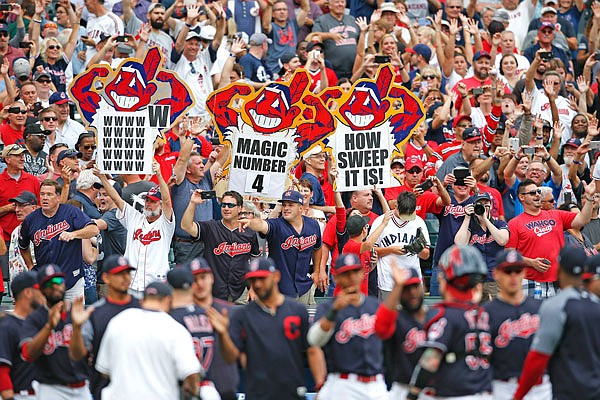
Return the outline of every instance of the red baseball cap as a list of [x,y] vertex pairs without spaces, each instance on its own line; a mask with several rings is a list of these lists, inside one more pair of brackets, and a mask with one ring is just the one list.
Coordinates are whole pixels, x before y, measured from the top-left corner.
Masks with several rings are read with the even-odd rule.
[[470,115],[462,114],[458,114],[454,119],[452,126],[454,128],[456,128],[459,122],[464,119],[468,119],[471,123],[472,122],[472,118]]
[[422,161],[419,156],[413,155],[406,160],[405,166],[405,170],[407,171],[411,170],[415,166],[420,168],[421,170],[425,169]]

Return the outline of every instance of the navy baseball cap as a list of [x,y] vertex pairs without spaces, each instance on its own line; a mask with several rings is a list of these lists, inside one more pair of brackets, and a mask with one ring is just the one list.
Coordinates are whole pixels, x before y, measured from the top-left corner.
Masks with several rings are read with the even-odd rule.
[[38,204],[37,199],[37,198],[32,192],[26,191],[22,191],[19,195],[13,198],[9,199],[9,202],[12,203],[27,204],[36,205]]
[[167,272],[167,282],[175,289],[181,289],[186,290],[190,289],[194,281],[194,276],[189,268],[183,267],[176,267]]
[[481,192],[481,191],[476,195],[474,196],[473,203],[477,203],[479,201],[483,200],[487,200],[491,202],[491,195],[487,192]]
[[337,275],[348,271],[361,269],[363,268],[361,262],[359,258],[356,254],[350,253],[344,253],[339,255],[336,261],[335,266],[334,274]]
[[589,280],[596,279],[600,278],[600,254],[596,254],[595,256],[589,257],[585,265],[585,269],[582,278],[585,280]]
[[288,201],[303,204],[303,198],[302,194],[297,191],[291,190],[287,190],[282,194],[282,198],[277,202],[281,202]]
[[37,279],[37,274],[33,271],[26,271],[19,274],[12,279],[11,286],[12,297],[16,299],[21,292],[28,288],[34,288],[39,289],[39,285]]
[[39,285],[41,286],[47,281],[54,277],[66,277],[59,266],[55,264],[48,264],[43,266],[38,270],[37,275],[37,280]]
[[431,59],[432,53],[431,49],[427,45],[419,43],[414,46],[413,46],[412,50],[415,54],[420,55],[428,61]]
[[546,21],[545,21],[541,23],[539,29],[540,31],[545,28],[552,28],[550,29],[555,30],[555,26],[552,22]]
[[435,116],[434,115],[435,110],[444,105],[442,104],[444,103],[437,101],[431,105],[427,111],[426,118],[427,119],[431,119]]
[[102,272],[109,274],[117,274],[125,270],[135,270],[135,267],[131,266],[127,258],[123,256],[117,254],[113,254],[108,257],[103,261]]
[[69,102],[70,100],[66,93],[64,92],[55,92],[50,96],[49,101],[50,104],[55,104],[59,105],[64,104]]
[[160,201],[162,200],[162,196],[157,185],[151,189],[145,194],[141,196],[144,199],[149,199],[155,201]]
[[274,273],[277,269],[273,260],[270,258],[261,257],[251,260],[248,267],[248,271],[245,275],[245,279],[258,278],[266,277]]
[[563,146],[564,147],[568,146],[578,148],[581,146],[581,140],[576,138],[572,138],[568,140]]
[[491,54],[486,51],[478,51],[474,54],[473,59],[473,61],[477,61],[479,59],[483,57],[487,57],[487,58],[491,59]]
[[346,222],[346,229],[350,237],[354,237],[361,233],[363,228],[370,223],[370,218],[356,215],[355,215],[348,218]]
[[72,149],[65,149],[67,150],[63,150],[58,154],[57,159],[57,164],[61,164],[59,163],[66,158],[77,158],[78,154],[78,152],[76,150]]
[[476,127],[471,127],[465,129],[462,135],[463,139],[463,141],[468,142],[482,140],[482,138],[480,130]]
[[192,259],[188,264],[187,262],[186,266],[192,273],[193,274],[208,273],[208,272],[212,273],[212,270],[205,259],[201,257],[200,257]]
[[0,31],[8,32],[9,30],[8,31],[8,26],[6,24],[2,23],[0,23]]
[[560,268],[564,271],[570,275],[578,276],[583,274],[585,265],[587,261],[587,257],[585,252],[582,248],[574,246],[564,246],[561,250],[558,256],[558,260]]
[[164,283],[159,281],[155,281],[147,285],[144,291],[144,298],[154,296],[164,298],[162,297],[167,297],[172,295],[172,289],[168,285]]
[[422,280],[419,275],[419,274],[416,269],[412,268],[408,267],[410,268],[405,268],[409,271],[409,276],[406,281],[405,281],[403,286],[405,287],[411,285],[422,284]]
[[511,249],[503,250],[499,252],[496,256],[496,268],[502,269],[513,266],[518,267],[524,268],[526,266],[523,258],[521,254],[517,250]]

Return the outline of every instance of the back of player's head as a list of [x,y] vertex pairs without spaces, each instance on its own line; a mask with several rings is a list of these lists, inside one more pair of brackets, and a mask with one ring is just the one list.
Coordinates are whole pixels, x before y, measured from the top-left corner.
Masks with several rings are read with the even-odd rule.
[[581,276],[583,273],[588,259],[585,252],[581,247],[569,246],[569,245],[562,248],[558,256],[558,261],[560,270],[571,276]]
[[147,285],[144,291],[144,299],[148,299],[152,298],[161,299],[172,296],[172,291],[171,287],[164,283],[159,281],[155,281]]
[[37,273],[33,271],[26,271],[14,277],[11,283],[11,290],[14,300],[18,301],[20,295],[25,289],[30,288],[39,288]]
[[464,245],[454,245],[444,251],[438,264],[441,269],[444,278],[448,285],[457,290],[462,292],[466,292],[473,288],[484,279],[487,274],[487,267],[479,250],[475,247]]
[[179,266],[170,270],[167,274],[167,281],[171,287],[175,290],[183,290],[185,291],[191,289],[192,285],[194,281],[194,277],[192,271],[188,268],[183,266]]

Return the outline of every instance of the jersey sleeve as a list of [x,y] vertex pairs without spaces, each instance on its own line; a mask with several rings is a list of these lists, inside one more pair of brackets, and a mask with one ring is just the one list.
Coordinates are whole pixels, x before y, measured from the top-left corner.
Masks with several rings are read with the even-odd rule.
[[360,251],[361,243],[356,241],[352,239],[351,239],[344,245],[343,252],[344,253],[349,253],[354,254],[358,256],[360,256]]
[[90,350],[92,343],[94,337],[94,333],[93,326],[90,320],[87,320],[82,327],[82,335],[85,347]]
[[18,345],[18,337],[19,336],[15,335],[14,327],[10,325],[9,319],[8,318],[0,324],[0,365],[5,364],[3,365],[13,366],[13,358],[14,350]]
[[138,214],[141,215],[135,208],[125,201],[123,210],[118,209],[116,213],[116,217],[122,225],[126,228],[134,221]]
[[261,250],[258,241],[257,233],[255,231],[251,231],[254,233],[250,236],[251,251],[250,256],[253,257],[259,257],[261,254]]
[[106,223],[108,228],[107,231],[111,231],[117,229],[120,225],[119,221],[116,216],[116,212],[106,212],[101,216],[101,220],[102,220]]
[[[378,216],[373,222],[369,231],[372,232],[378,228],[381,224],[383,220],[384,216]],[[384,235],[380,235],[380,237],[376,239],[375,245],[380,246],[381,246],[380,238]]]
[[279,218],[273,219],[267,219],[266,221],[268,226],[268,230],[266,234],[259,233],[259,234],[262,238],[266,238],[268,240],[276,236],[279,231],[279,224],[280,216]]
[[505,246],[505,248],[517,249],[518,243],[518,231],[517,224],[514,218],[508,223],[509,237],[509,239]]
[[192,337],[185,327],[174,321],[174,326],[173,330],[175,334],[176,338],[172,341],[173,345],[173,350],[172,357],[175,362],[177,376],[179,380],[183,380],[187,377],[195,373],[203,372],[198,358],[196,356]]
[[453,334],[451,321],[448,320],[442,309],[431,309],[428,313],[426,327],[427,337],[425,342],[421,347],[430,348],[434,348],[439,350],[443,353],[446,353],[451,342]]
[[549,355],[553,354],[561,338],[564,328],[566,320],[566,314],[564,309],[566,296],[552,299],[554,301],[546,301],[542,303],[539,313],[540,319],[540,324],[532,342],[531,349],[543,354]]
[[419,226],[421,229],[426,241],[428,249],[430,246],[431,248],[430,238],[428,230],[426,225],[423,219],[419,218]]
[[30,223],[31,219],[27,218],[25,218],[25,219],[21,225],[18,241],[18,245],[20,249],[28,249],[30,245]]
[[42,317],[39,313],[35,312],[30,314],[23,323],[20,333],[20,337],[19,346],[22,346],[24,343],[29,341],[37,334],[47,321],[42,319]]
[[90,224],[95,224],[84,212],[73,206],[72,213],[73,211],[73,230],[79,230]]
[[240,352],[246,352],[246,347],[245,345],[246,341],[245,335],[246,335],[243,318],[244,313],[242,308],[232,311],[230,322],[229,333],[232,341]]

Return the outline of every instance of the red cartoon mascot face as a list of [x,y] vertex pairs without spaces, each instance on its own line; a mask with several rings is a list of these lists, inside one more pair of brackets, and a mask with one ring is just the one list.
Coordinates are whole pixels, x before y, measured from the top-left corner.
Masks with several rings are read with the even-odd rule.
[[290,93],[290,87],[279,84],[270,84],[258,92],[256,97],[249,101],[245,105],[245,110],[253,126],[257,132],[264,133],[273,133],[282,131],[292,126],[295,118],[300,114],[300,108],[294,105]]
[[339,111],[342,117],[353,130],[366,130],[371,129],[385,120],[385,115],[389,107],[389,102],[381,98],[386,96],[387,89],[383,94],[378,87],[380,85],[372,82],[362,82],[355,87],[353,93],[345,103],[341,105]]
[[130,63],[130,65],[124,65],[114,79],[108,83],[105,89],[105,93],[107,97],[112,103],[115,109],[119,111],[135,111],[149,104],[152,96],[156,90],[156,85],[147,82],[144,69],[140,68],[142,64],[134,63]]

